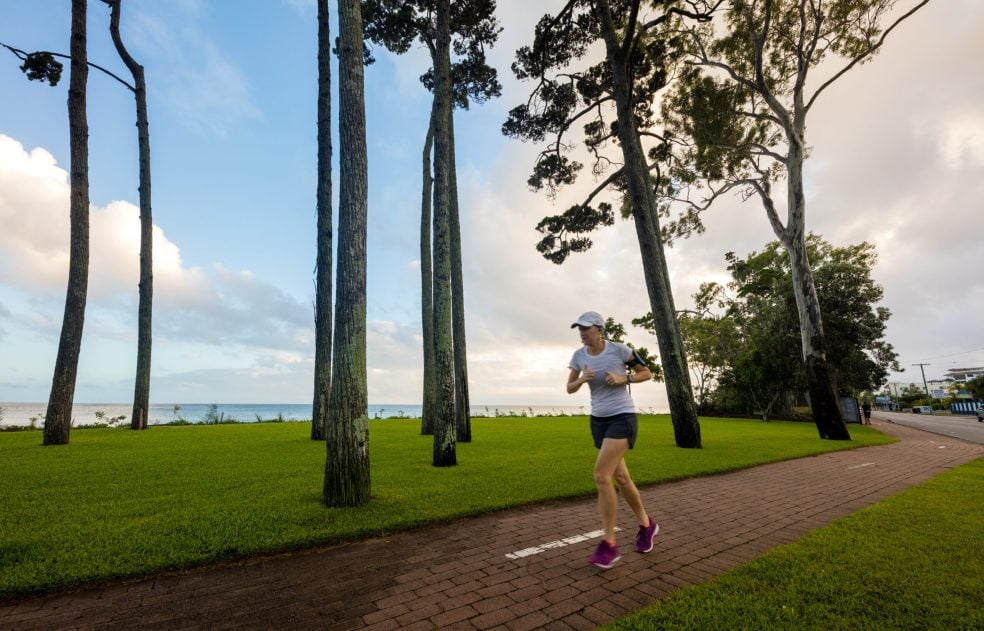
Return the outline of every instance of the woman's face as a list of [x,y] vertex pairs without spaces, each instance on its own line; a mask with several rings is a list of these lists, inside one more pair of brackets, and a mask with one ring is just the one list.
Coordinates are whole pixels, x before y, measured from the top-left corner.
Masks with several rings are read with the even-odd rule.
[[601,329],[596,326],[582,326],[578,326],[581,341],[585,346],[590,346],[597,342],[601,338],[602,334]]

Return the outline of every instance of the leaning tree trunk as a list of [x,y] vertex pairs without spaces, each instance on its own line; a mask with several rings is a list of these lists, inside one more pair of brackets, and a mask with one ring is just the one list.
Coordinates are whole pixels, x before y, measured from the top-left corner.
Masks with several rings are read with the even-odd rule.
[[70,244],[69,273],[62,327],[50,395],[45,417],[43,443],[47,445],[67,444],[69,440],[73,402],[81,344],[87,293],[89,234],[88,147],[88,129],[86,113],[86,89],[88,69],[86,50],[86,0],[72,0],[71,37],[70,45],[71,59],[70,82],[67,99],[70,136]]
[[431,222],[432,193],[434,181],[431,172],[432,151],[436,122],[436,101],[433,104],[422,156],[422,194],[420,236],[421,276],[421,314],[423,345],[423,379],[421,435],[434,435],[434,418],[437,414],[438,402],[435,370],[433,284]]
[[348,506],[364,504],[370,497],[370,481],[366,357],[366,248],[367,226],[367,165],[363,61],[363,33],[360,0],[340,0],[338,25],[341,34],[338,46],[339,91],[340,191],[337,285],[332,370],[327,438],[327,453],[323,497],[327,506]]
[[449,0],[438,0],[436,9],[437,25],[434,71],[435,82],[434,97],[436,111],[434,172],[435,178],[433,230],[434,242],[434,315],[435,359],[438,406],[434,427],[433,466],[452,466],[456,464],[455,398],[453,351],[450,222],[451,203],[450,198],[450,166],[452,158],[450,128],[452,104],[450,54],[450,14]]
[[618,121],[618,135],[625,163],[626,178],[642,259],[647,289],[650,300],[676,443],[678,447],[697,448],[702,447],[700,430],[683,341],[676,315],[658,222],[656,200],[651,186],[647,162],[634,121],[631,102],[631,82],[625,54],[620,47],[607,0],[599,0],[608,60],[612,75]]
[[789,217],[785,231],[776,231],[790,257],[792,284],[799,317],[803,357],[806,369],[811,408],[820,437],[835,440],[851,440],[839,405],[836,390],[836,374],[826,358],[826,345],[821,312],[805,243],[805,200],[802,183],[803,143],[789,142],[790,150],[787,166],[788,174],[787,184]]
[[851,440],[846,426],[836,393],[836,377],[833,367],[827,362],[825,350],[826,345],[819,305],[807,256],[805,241],[801,237],[790,242],[783,241],[790,256],[794,292],[799,316],[803,357],[806,369],[811,408],[820,437],[835,440]]
[[318,111],[317,116],[318,170],[316,200],[317,214],[317,245],[316,268],[314,389],[311,435],[312,440],[326,440],[327,426],[331,380],[332,324],[332,253],[333,243],[331,194],[331,161],[332,155],[331,132],[330,64],[331,48],[328,0],[318,0]]
[[131,429],[146,429],[148,423],[152,338],[153,263],[153,224],[152,209],[149,129],[144,68],[133,59],[123,44],[119,29],[121,0],[112,0],[110,30],[112,39],[119,55],[133,76],[138,136],[139,176],[139,196],[141,232],[140,247],[137,362],[131,424]]
[[450,160],[449,169],[449,187],[450,219],[452,306],[452,318],[455,392],[455,421],[457,442],[471,443],[471,428],[469,386],[468,382],[463,281],[463,271],[461,247],[461,236],[456,171],[453,108],[449,117]]

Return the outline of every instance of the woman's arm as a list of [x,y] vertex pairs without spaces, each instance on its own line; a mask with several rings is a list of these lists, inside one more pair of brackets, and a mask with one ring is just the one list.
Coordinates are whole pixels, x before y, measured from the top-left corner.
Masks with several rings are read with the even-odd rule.
[[637,383],[647,381],[652,379],[652,373],[645,364],[637,363],[628,367],[628,372],[606,372],[605,377],[605,382],[611,386],[618,386],[630,383]]
[[653,379],[652,373],[645,364],[637,364],[628,368],[631,373],[631,382],[635,383],[648,381]]

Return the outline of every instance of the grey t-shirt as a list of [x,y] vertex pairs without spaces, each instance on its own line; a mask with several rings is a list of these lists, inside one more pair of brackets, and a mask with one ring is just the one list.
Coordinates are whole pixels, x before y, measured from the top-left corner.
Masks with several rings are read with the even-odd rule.
[[599,355],[590,355],[584,345],[574,352],[569,365],[571,369],[582,371],[589,367],[595,372],[595,378],[588,382],[591,393],[591,415],[601,417],[606,417],[628,412],[635,413],[635,407],[626,384],[610,386],[605,382],[605,372],[611,372],[617,375],[625,375],[626,365],[632,362],[635,352],[625,344],[605,340],[605,346]]

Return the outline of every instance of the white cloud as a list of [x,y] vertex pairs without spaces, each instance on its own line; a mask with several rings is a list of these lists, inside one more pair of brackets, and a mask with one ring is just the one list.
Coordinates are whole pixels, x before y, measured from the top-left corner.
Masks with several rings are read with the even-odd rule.
[[[145,57],[157,61],[153,70],[155,79],[148,86],[148,90],[168,103],[182,122],[199,133],[221,137],[225,136],[242,123],[262,118],[262,112],[254,100],[250,81],[228,53],[220,48],[199,25],[205,7],[198,1],[168,6],[141,5],[140,10],[125,14],[132,27],[134,47]],[[168,11],[165,17],[150,11]]]
[[[239,350],[245,362],[260,372],[276,366],[299,367],[313,347],[312,308],[247,270],[229,270],[218,263],[209,269],[184,266],[179,249],[158,225],[154,227],[154,314],[155,349],[194,343]],[[19,327],[56,342],[61,323],[60,316],[67,276],[69,235],[67,174],[44,149],[26,150],[18,141],[0,134],[0,224],[6,227],[0,234],[0,284],[16,294],[18,306],[4,307],[1,315]],[[90,338],[134,342],[139,260],[139,209],[130,202],[114,201],[104,207],[90,207],[89,276],[86,333]],[[156,364],[164,372],[167,364]]]
[[[51,237],[68,225],[68,186],[67,173],[56,165],[54,157],[40,147],[27,153],[17,140],[0,134],[0,222],[5,228],[0,234],[0,283],[53,284],[65,278],[68,260],[67,249]],[[62,243],[67,245],[67,235]]]
[[940,141],[941,151],[947,167],[951,169],[965,168],[969,165],[979,167],[984,165],[984,112],[976,111],[957,112],[945,117]]

